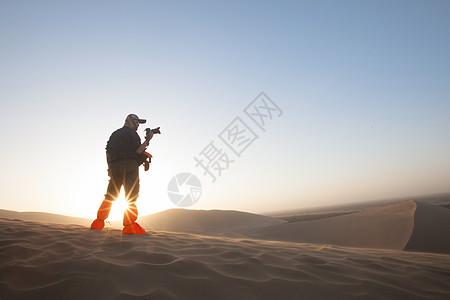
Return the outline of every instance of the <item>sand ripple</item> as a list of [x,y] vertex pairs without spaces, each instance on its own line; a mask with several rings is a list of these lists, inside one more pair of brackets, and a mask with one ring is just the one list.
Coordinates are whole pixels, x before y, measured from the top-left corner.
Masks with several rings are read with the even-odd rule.
[[151,231],[143,236],[121,236],[120,231],[112,229],[99,232],[75,225],[60,225],[4,219],[0,219],[0,299],[354,299],[358,298],[383,299],[450,299],[450,255],[443,255],[401,251],[348,248],[335,246],[211,237],[198,235]]

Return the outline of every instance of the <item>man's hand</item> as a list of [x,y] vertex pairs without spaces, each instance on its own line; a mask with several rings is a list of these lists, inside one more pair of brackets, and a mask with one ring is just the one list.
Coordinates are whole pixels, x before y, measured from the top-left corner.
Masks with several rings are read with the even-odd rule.
[[154,134],[153,131],[149,130],[147,130],[146,139],[146,141],[150,141],[152,138]]
[[147,131],[150,133],[146,134],[146,138],[143,144],[141,144],[145,146],[143,147],[148,147],[149,143],[153,136],[153,132],[151,131]]
[[147,130],[147,132],[145,140],[141,145],[136,151],[139,154],[141,154],[149,145],[150,140],[153,138],[153,132],[151,130]]

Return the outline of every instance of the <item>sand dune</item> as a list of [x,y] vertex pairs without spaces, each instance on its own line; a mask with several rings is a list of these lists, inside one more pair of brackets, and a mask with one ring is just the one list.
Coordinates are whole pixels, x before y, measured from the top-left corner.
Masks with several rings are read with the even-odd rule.
[[156,230],[196,233],[219,235],[237,235],[249,229],[284,223],[285,221],[270,217],[238,211],[222,210],[197,210],[175,209],[171,209],[162,212],[140,218],[140,222]]
[[[351,214],[310,221],[289,223],[279,219],[240,211],[172,209],[139,218],[140,224],[147,229],[218,236],[235,237],[281,241],[336,245],[338,246],[415,251],[450,254],[450,210],[438,206],[417,202],[412,200]],[[0,210],[0,217],[13,218],[50,223],[90,225],[91,220],[37,212],[16,212]],[[114,221],[111,228],[122,228],[122,221]]]
[[414,214],[416,209],[416,205],[414,201],[409,201],[388,206],[352,214],[329,218],[304,222],[287,223],[258,229],[248,233],[248,234],[256,237],[277,240],[296,242],[306,242],[324,244],[330,244],[355,247],[364,247],[403,250],[408,242],[414,227]]
[[385,249],[419,251],[450,254],[450,210],[437,206],[409,201],[399,203],[353,214],[305,222],[287,223],[253,229],[245,233],[249,236],[273,240],[314,243],[321,244],[329,244],[352,247],[376,248]]
[[410,238],[404,249],[414,251],[420,251],[450,254],[450,209],[424,203],[416,202],[417,206],[414,217],[414,227]]
[[[139,217],[139,222],[143,224],[145,228],[152,228],[156,230],[207,234],[218,235],[226,234],[230,235],[237,234],[248,229],[284,223],[285,221],[270,217],[245,212],[229,210],[199,210],[177,209],[171,209],[154,214]],[[49,213],[39,212],[20,212],[0,209],[0,218],[19,219],[29,221],[35,221],[47,223],[69,224],[90,226],[92,219],[79,218]],[[106,225],[117,229],[122,228],[122,220],[118,221],[111,221]]]
[[73,224],[86,226],[90,226],[92,220],[83,218],[65,216],[51,213],[39,212],[20,212],[0,209],[0,218],[17,219],[29,221],[35,221],[47,223],[68,224]]
[[275,218],[235,211],[210,210],[212,211],[173,209],[140,218],[140,222],[147,228],[158,230],[193,233],[233,237],[246,237],[282,241],[337,245],[341,246],[401,250],[420,251],[450,254],[450,210],[433,205],[412,201],[405,201],[394,204],[357,213],[313,221],[289,223]]
[[0,299],[362,299],[450,299],[450,255],[444,255],[388,250],[365,249],[284,242],[216,237],[149,230],[144,236],[121,236],[119,230],[111,229],[98,232],[79,225],[63,225],[6,219],[0,219]]

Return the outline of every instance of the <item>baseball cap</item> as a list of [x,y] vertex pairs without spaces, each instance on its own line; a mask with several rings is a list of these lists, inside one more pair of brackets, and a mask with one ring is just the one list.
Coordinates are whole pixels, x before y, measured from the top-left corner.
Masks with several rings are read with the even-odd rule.
[[139,121],[137,122],[141,124],[147,123],[146,122],[146,120],[145,119],[141,119],[135,114],[130,114],[126,117],[128,118],[132,118],[131,119]]

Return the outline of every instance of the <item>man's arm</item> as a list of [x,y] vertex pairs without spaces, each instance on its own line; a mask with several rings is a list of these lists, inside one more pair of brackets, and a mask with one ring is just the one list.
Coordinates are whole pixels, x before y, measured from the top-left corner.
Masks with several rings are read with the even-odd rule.
[[151,131],[149,131],[149,133],[146,137],[146,139],[140,146],[136,151],[136,153],[140,154],[148,147],[149,143],[153,136],[153,132]]

